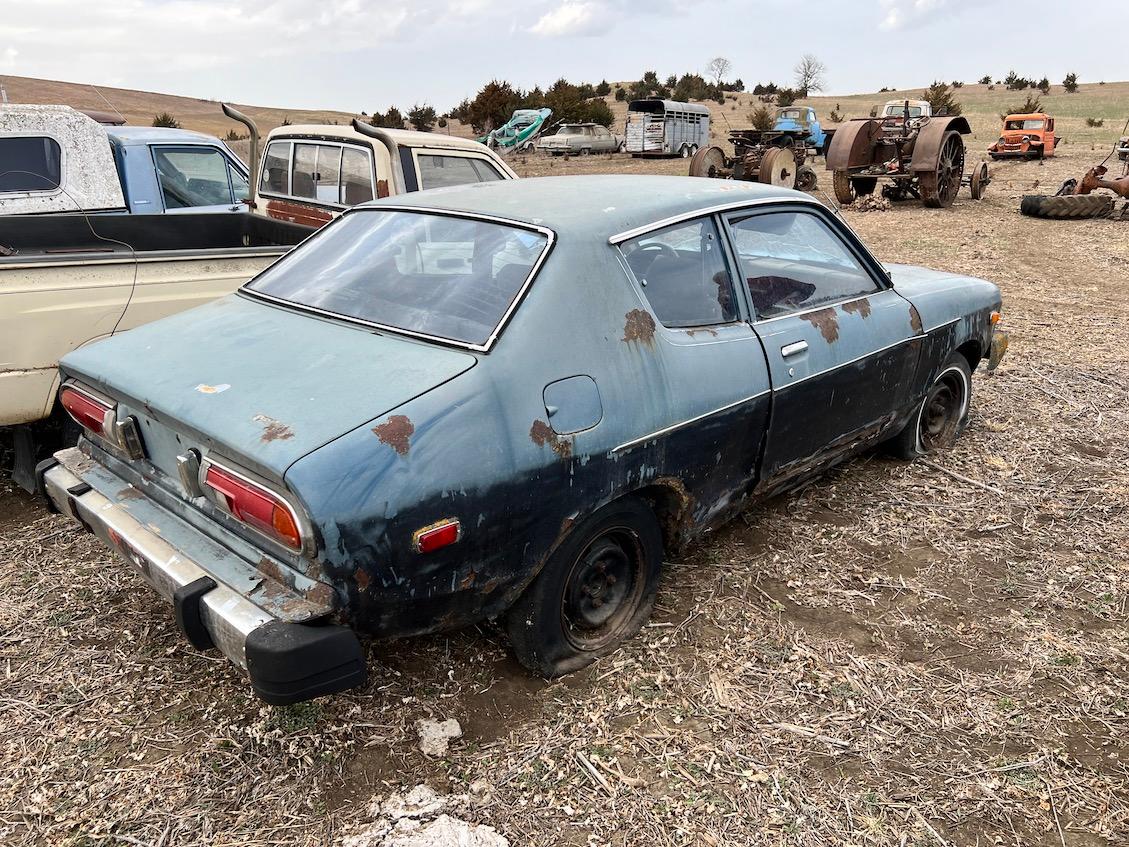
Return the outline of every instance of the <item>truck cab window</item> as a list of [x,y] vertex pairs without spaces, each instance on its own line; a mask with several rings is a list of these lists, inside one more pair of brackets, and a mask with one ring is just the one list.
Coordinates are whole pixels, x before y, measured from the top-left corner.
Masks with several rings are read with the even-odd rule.
[[366,151],[356,148],[344,147],[343,152],[341,171],[342,201],[345,205],[356,205],[374,199],[371,163],[369,155]]
[[650,233],[624,244],[623,253],[649,305],[663,326],[675,328],[688,328],[728,323],[737,319],[732,282],[723,255],[716,227],[709,217]]
[[260,192],[282,194],[290,194],[289,164],[290,160],[290,142],[280,141],[269,143],[263,161],[261,180],[259,188]]
[[861,265],[840,238],[821,220],[813,214],[797,212],[773,212],[729,222],[741,269],[758,319],[766,319],[878,291],[877,283]]
[[61,165],[62,155],[60,146],[54,139],[47,137],[21,137],[0,138],[0,193],[33,192],[55,191],[61,184]]
[[417,156],[421,190],[500,180],[503,176],[484,159],[476,157],[421,154]]
[[166,209],[171,209],[204,206],[227,205],[233,203],[226,158],[218,148],[204,146],[193,148],[155,148],[154,155],[158,176]]

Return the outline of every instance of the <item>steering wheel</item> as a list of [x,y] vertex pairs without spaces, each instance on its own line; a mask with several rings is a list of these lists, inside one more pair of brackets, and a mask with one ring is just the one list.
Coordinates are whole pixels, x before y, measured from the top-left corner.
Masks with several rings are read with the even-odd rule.
[[[680,259],[678,253],[671,247],[660,242],[652,242],[640,246],[628,256],[628,263],[638,276],[644,276],[661,256],[676,261]],[[649,261],[646,260],[649,255]]]

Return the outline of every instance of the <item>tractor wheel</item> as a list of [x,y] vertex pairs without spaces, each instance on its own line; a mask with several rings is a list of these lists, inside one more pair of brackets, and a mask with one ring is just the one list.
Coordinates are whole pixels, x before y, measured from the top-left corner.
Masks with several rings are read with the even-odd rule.
[[814,169],[809,166],[805,165],[799,168],[796,179],[796,189],[802,191],[810,191],[815,189],[817,184],[817,175]]
[[1052,219],[1077,219],[1105,217],[1113,210],[1114,199],[1108,195],[1088,194],[1090,195],[1063,195],[1059,196],[1027,195],[1022,198],[1020,209],[1021,213],[1029,216]]
[[953,129],[945,133],[940,147],[936,169],[918,173],[918,180],[924,206],[931,208],[950,207],[957,197],[963,176],[965,160],[965,148],[960,133]]
[[987,163],[982,162],[974,166],[970,182],[970,191],[973,200],[980,200],[983,198],[987,186],[990,182],[990,176]]
[[840,205],[850,205],[859,197],[873,193],[877,185],[878,180],[874,177],[866,177],[850,178],[847,171],[834,171],[833,176],[833,189],[836,199]]
[[723,178],[727,177],[725,162],[725,157],[721,148],[716,146],[702,147],[692,158],[689,169],[689,175],[693,177]]
[[761,183],[781,187],[793,188],[796,183],[797,170],[793,153],[789,150],[784,148],[772,148],[765,152],[760,164],[758,178]]

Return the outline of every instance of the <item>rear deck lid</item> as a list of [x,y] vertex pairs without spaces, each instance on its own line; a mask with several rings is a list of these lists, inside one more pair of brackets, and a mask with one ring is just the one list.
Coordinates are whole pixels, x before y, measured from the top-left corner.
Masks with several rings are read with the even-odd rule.
[[468,370],[477,361],[473,355],[256,301],[238,294],[70,352],[61,362],[64,373],[79,378],[122,402],[123,410],[138,415],[149,461],[175,479],[175,455],[191,447],[218,452],[266,476],[281,479],[289,466],[304,455]]

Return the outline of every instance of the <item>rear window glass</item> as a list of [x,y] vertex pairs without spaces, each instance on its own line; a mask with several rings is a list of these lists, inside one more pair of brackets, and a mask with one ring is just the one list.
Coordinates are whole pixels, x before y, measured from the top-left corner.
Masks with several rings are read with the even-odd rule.
[[542,233],[493,222],[422,213],[368,209],[346,214],[249,283],[247,289],[288,302],[398,330],[474,345],[485,345],[509,311],[547,245],[548,237]]
[[268,145],[265,155],[259,191],[263,192],[283,194],[290,194],[289,176],[290,142],[273,142]]
[[417,158],[422,189],[456,186],[473,183],[502,180],[501,174],[483,159],[459,156],[420,154]]
[[53,191],[61,186],[61,150],[56,140],[46,137],[9,137],[0,139],[0,193]]

